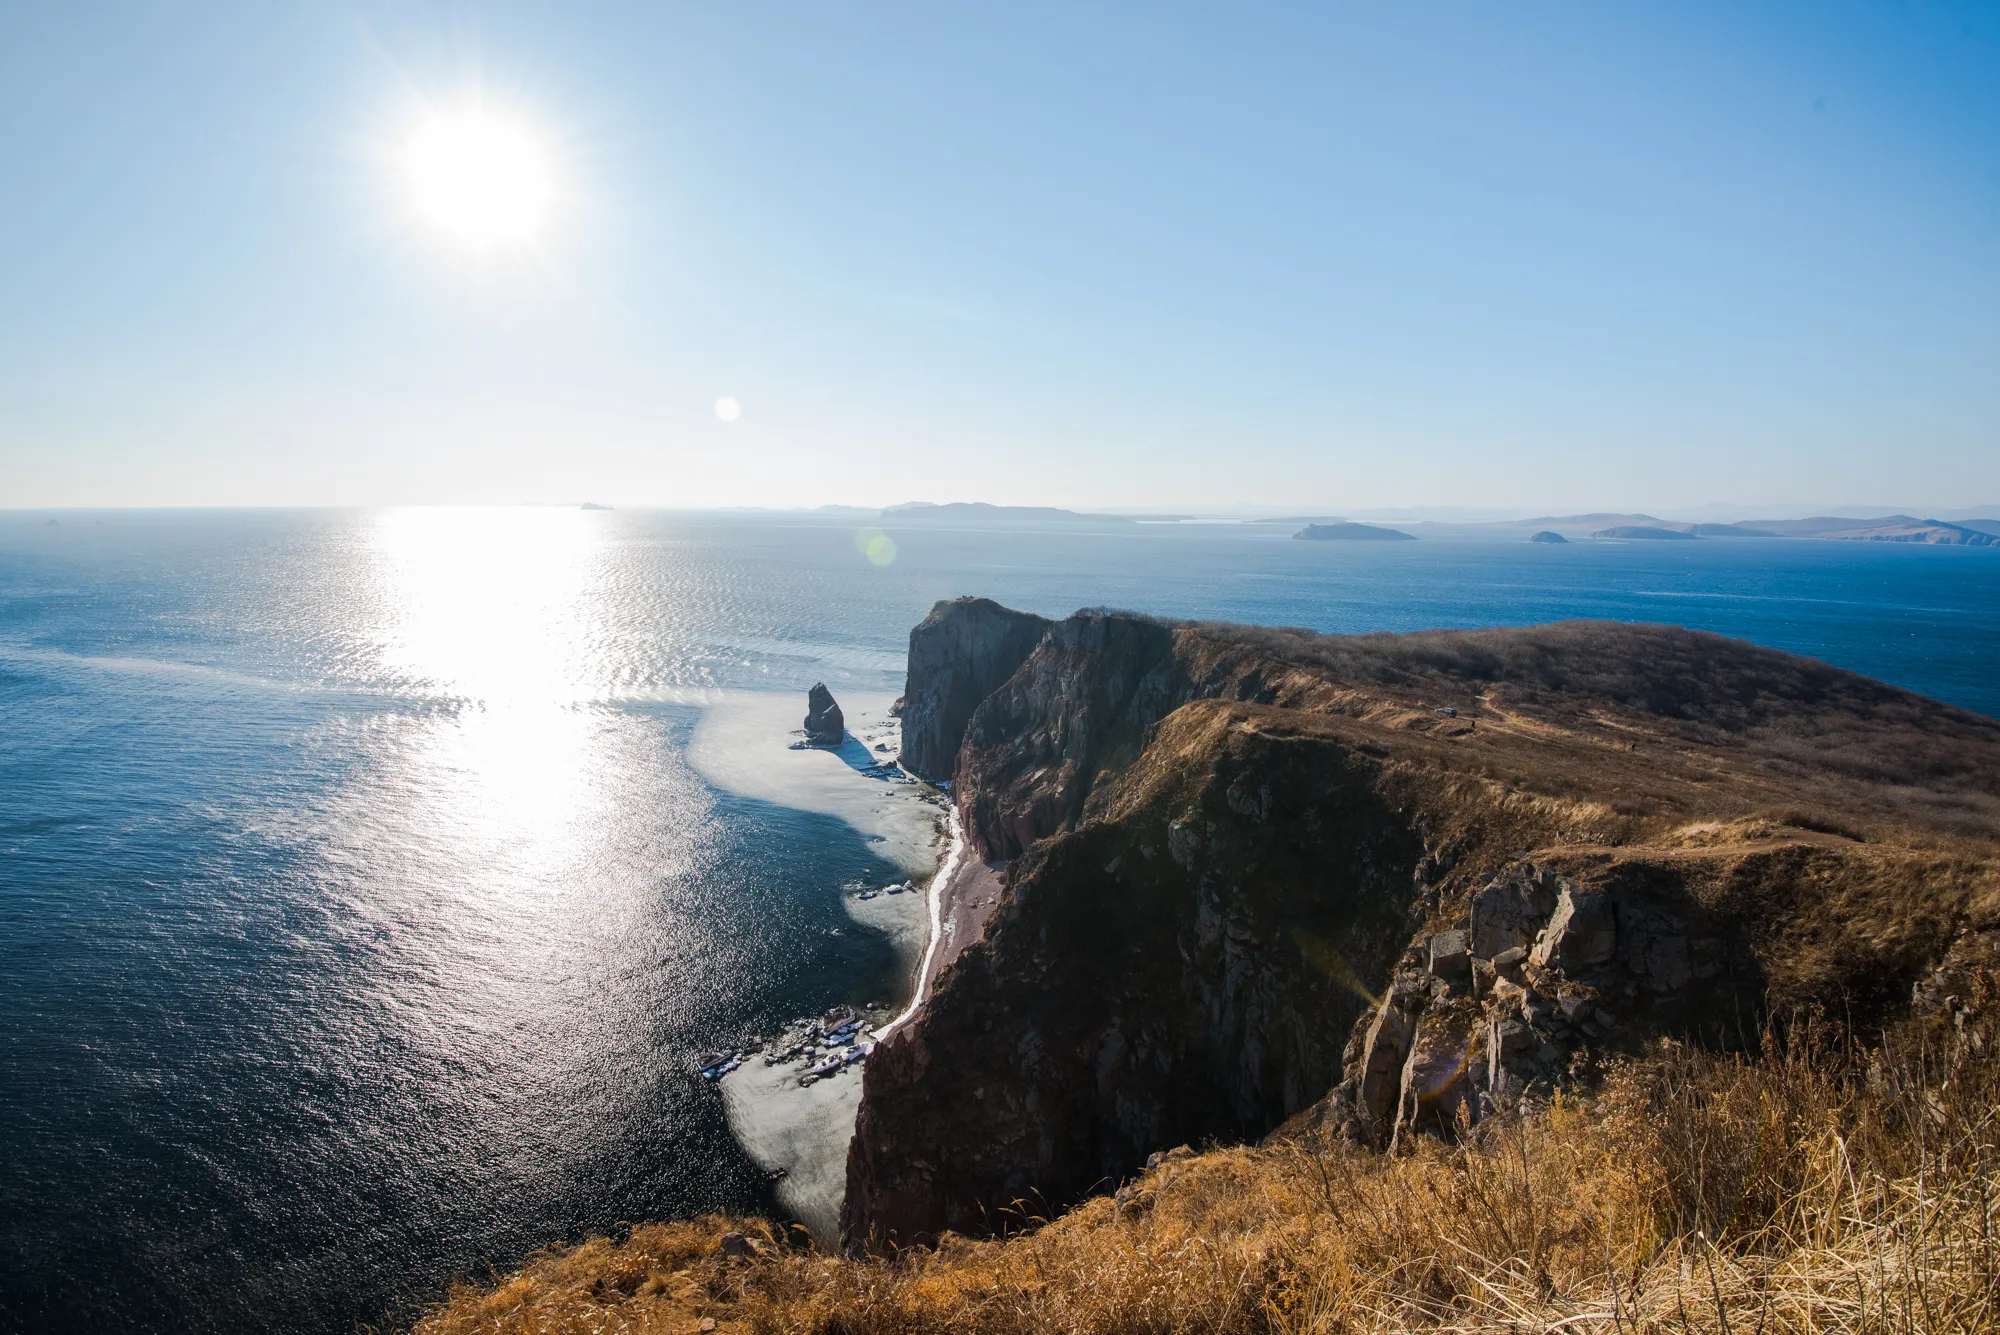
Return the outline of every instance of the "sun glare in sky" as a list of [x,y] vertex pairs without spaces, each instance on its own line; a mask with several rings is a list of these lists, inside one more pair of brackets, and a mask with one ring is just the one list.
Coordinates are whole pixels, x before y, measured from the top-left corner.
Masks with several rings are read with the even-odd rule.
[[725,396],[717,400],[715,406],[716,416],[722,421],[726,423],[734,422],[740,418],[742,409],[739,401],[732,397]]
[[554,192],[547,156],[536,140],[519,127],[482,111],[445,115],[433,115],[418,128],[408,144],[406,160],[419,211],[453,238],[475,249],[527,243],[538,234]]

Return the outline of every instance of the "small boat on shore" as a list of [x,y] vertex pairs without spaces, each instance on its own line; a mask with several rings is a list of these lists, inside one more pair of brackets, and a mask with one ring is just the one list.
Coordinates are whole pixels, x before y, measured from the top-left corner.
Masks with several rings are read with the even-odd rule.
[[712,1064],[703,1066],[700,1072],[701,1076],[711,1082],[719,1081],[722,1077],[739,1068],[743,1062],[743,1057],[731,1054]]

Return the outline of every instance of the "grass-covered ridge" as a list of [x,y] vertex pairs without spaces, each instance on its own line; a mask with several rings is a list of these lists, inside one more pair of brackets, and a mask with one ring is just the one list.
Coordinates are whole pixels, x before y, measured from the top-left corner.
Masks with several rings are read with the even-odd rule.
[[[901,1335],[923,1332],[1228,1332],[1567,1331],[1613,1333],[1976,1332],[2000,1327],[2000,1068],[1996,1060],[1991,961],[1959,977],[1928,1023],[1906,1024],[1875,1049],[1850,1048],[1827,1026],[1801,1025],[1748,1061],[1665,1045],[1530,1119],[1486,1123],[1457,1146],[1426,1139],[1397,1158],[1282,1132],[1265,1145],[1175,1154],[1125,1187],[1044,1224],[1026,1211],[1013,1235],[983,1242],[959,1238],[890,1258],[848,1258],[788,1245],[767,1221],[712,1219],[639,1227],[626,1236],[550,1250],[495,1286],[464,1286],[416,1327],[421,1334],[726,1330]],[[731,1231],[756,1240],[756,1256],[729,1256],[721,1241]]]

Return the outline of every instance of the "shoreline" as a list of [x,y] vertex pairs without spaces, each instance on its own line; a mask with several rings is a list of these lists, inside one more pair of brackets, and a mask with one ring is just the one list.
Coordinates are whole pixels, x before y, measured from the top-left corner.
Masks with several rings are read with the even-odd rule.
[[[805,710],[803,692],[724,692],[700,701],[703,713],[686,753],[691,767],[716,788],[792,808],[836,816],[862,834],[910,881],[925,887],[920,895],[877,893],[865,901],[844,886],[841,907],[852,921],[885,934],[909,977],[909,1001],[871,1037],[877,1042],[920,1010],[945,935],[941,910],[947,874],[964,847],[955,810],[946,798],[942,814],[933,784],[879,767],[894,763],[894,741],[900,726],[887,712],[895,697],[885,692],[853,692],[840,702],[851,721],[841,747],[794,747]],[[860,1062],[802,1086],[804,1064],[790,1060],[767,1066],[754,1054],[716,1081],[731,1133],[752,1161],[775,1178],[776,1201],[823,1245],[837,1245],[839,1212],[846,1185],[846,1159],[861,1098]],[[857,997],[846,1000],[865,1024],[881,1020]]]
[[967,845],[960,816],[954,803],[949,809],[945,826],[943,856],[927,887],[925,896],[928,912],[928,930],[925,948],[915,974],[910,1003],[899,1015],[873,1032],[875,1039],[880,1044],[921,1010],[935,975],[937,953],[944,939],[943,901],[963,863]]

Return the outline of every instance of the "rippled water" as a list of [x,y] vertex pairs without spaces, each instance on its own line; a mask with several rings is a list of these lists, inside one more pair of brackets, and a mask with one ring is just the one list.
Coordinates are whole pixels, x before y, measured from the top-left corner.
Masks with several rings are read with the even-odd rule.
[[876,566],[835,521],[545,510],[0,516],[0,1324],[17,1329],[347,1330],[438,1294],[443,1279],[618,1220],[768,1204],[767,1186],[729,1140],[714,1093],[689,1076],[689,1054],[831,1001],[896,990],[893,956],[840,911],[839,885],[890,870],[846,824],[713,791],[683,759],[704,692],[722,688],[899,688],[906,632],[934,599],[972,591],[1052,614],[1091,604],[1343,630],[1531,622],[1572,615],[1681,621],[1816,655],[1990,713],[2000,713],[2000,552],[1822,543],[1726,542],[1548,548],[1480,543],[1304,544],[1249,529],[1136,527],[1094,532],[895,530],[896,559]]

